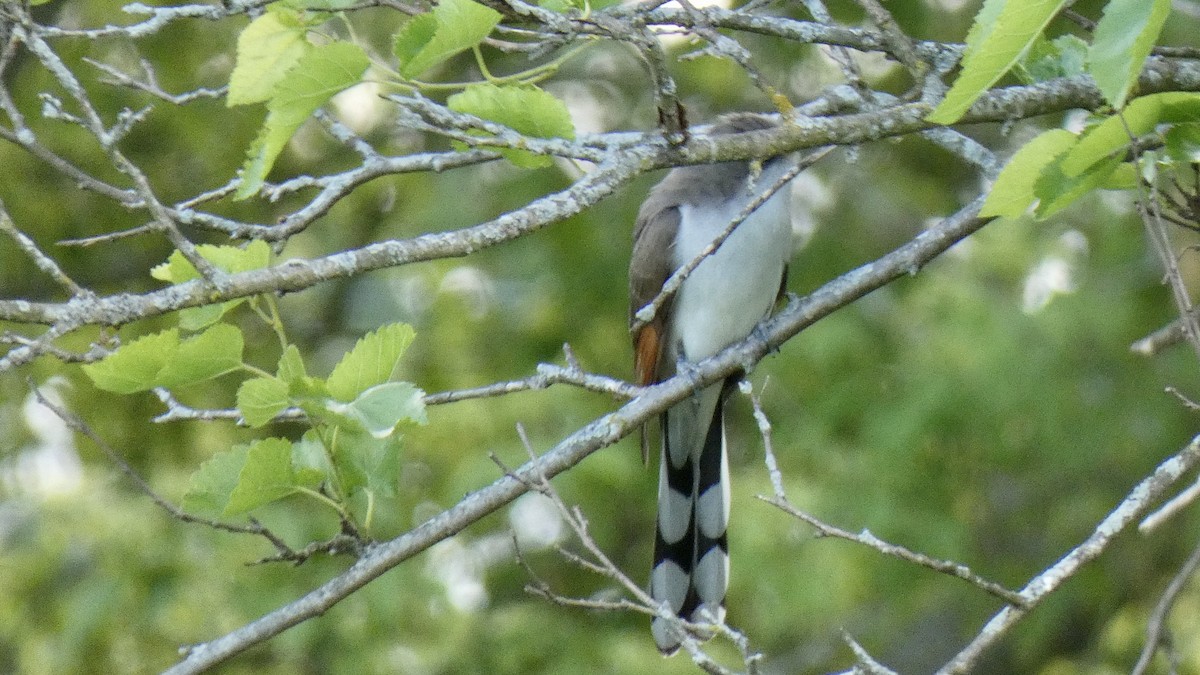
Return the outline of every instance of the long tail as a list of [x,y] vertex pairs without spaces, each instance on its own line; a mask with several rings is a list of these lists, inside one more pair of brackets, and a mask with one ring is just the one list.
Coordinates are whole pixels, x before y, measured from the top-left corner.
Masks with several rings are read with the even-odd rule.
[[[666,603],[677,614],[687,620],[705,621],[704,609],[719,620],[723,620],[729,568],[726,534],[730,503],[729,480],[723,414],[724,398],[722,385],[718,384],[701,391],[667,411],[663,417],[663,446],[658,497],[657,533],[650,591],[654,601]],[[674,653],[681,641],[662,618],[652,620],[652,632],[659,650],[666,654]]]

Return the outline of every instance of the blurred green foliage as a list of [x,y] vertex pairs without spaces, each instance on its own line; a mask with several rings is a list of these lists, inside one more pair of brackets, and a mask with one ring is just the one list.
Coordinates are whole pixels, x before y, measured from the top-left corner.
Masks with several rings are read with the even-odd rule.
[[[1171,300],[1126,197],[1085,199],[1048,223],[996,222],[912,278],[900,280],[811,327],[761,364],[753,376],[775,429],[774,442],[792,501],[831,522],[968,566],[1015,588],[1079,543],[1140,478],[1194,435],[1195,421],[1163,387],[1200,392],[1195,354],[1182,346],[1150,360],[1130,354],[1128,344],[1172,319]],[[39,437],[25,412],[27,378],[56,384],[69,405],[173,503],[182,500],[190,473],[213,454],[261,435],[228,423],[149,423],[163,406],[153,395],[115,396],[93,389],[78,369],[44,358],[0,382],[0,673],[149,672],[173,663],[179,647],[221,635],[303,594],[349,565],[346,559],[315,558],[302,566],[244,564],[273,553],[263,541],[176,522],[154,505],[84,438],[53,471],[31,464]],[[567,342],[588,370],[622,376],[629,374],[625,284],[630,229],[639,200],[656,177],[646,177],[589,213],[465,259],[435,261],[331,283],[280,299],[284,320],[314,373],[323,376],[362,333],[385,323],[405,321],[418,331],[401,377],[432,393],[529,375],[540,361],[560,362]],[[686,657],[659,658],[641,616],[557,607],[524,592],[528,577],[508,548],[510,522],[535,500],[526,498],[385,575],[328,612],[233,660],[221,672],[605,673],[694,672]],[[966,584],[840,541],[816,539],[810,529],[754,498],[770,491],[756,429],[743,400],[735,413],[731,618],[765,654],[764,673],[822,672],[852,664],[841,628],[899,672],[921,672],[945,661],[1000,605]],[[802,294],[908,240],[929,218],[952,212],[979,190],[976,177],[961,161],[923,142],[904,140],[841,153],[814,169],[796,197],[816,228],[793,262],[790,290]],[[1142,647],[1145,618],[1194,542],[1200,519],[1194,508],[1148,538],[1130,534],[1035,612],[989,658],[985,672],[1062,674],[1126,672]],[[512,467],[527,457],[514,428],[521,422],[539,452],[616,404],[604,396],[560,388],[430,408],[430,424],[408,434],[398,496],[376,515],[376,537],[400,534],[499,476],[490,454]],[[567,185],[566,166],[528,171],[497,163],[440,174],[392,176],[367,184],[287,245],[282,258],[321,255],[373,241],[470,226]],[[14,219],[77,279],[101,292],[155,288],[148,271],[172,251],[166,241],[148,235],[84,249],[54,242],[136,226],[140,217],[86,191],[11,145],[0,144],[0,191]],[[167,199],[181,199],[225,183],[242,163],[263,111],[202,100],[180,108],[161,103],[122,145]],[[163,87],[175,91],[225,83],[240,22],[184,21],[134,45],[118,41],[56,41],[106,114],[151,102],[145,96],[100,83],[85,55],[133,72],[141,55],[154,64]],[[583,508],[596,541],[637,579],[649,568],[656,474],[642,467],[635,441],[594,454],[555,482],[566,500]],[[624,50],[601,45],[570,62],[546,89],[594,108],[596,128],[649,128],[655,113],[637,60]],[[707,57],[677,65],[681,93],[694,119],[769,104],[730,64]],[[56,86],[29,55],[19,55],[6,80],[40,137],[55,150],[116,181],[90,138],[65,125],[39,119],[37,93]],[[835,78],[828,61],[814,48],[745,35],[765,75],[798,102]],[[961,39],[976,7],[944,3],[892,3],[902,26],[918,39]],[[279,159],[273,177],[344,169],[355,157],[309,124]],[[262,510],[261,520],[296,545],[336,534],[337,522],[326,512],[295,498]],[[524,557],[540,577],[565,596],[613,597],[615,586],[531,545]],[[56,291],[5,238],[0,241],[0,297],[52,300]],[[1200,593],[1193,582],[1171,617],[1183,672],[1200,673]],[[118,3],[55,2],[36,8],[42,20],[98,26],[113,21]],[[390,153],[446,145],[393,126],[386,118],[361,127],[370,140]],[[228,378],[178,393],[190,406],[231,407],[237,380]],[[1060,118],[1005,129],[970,130],[985,143],[1007,151]],[[246,320],[247,357],[271,370],[279,350],[269,331]],[[299,202],[290,196],[275,204],[221,202],[221,213],[268,222]],[[355,20],[363,38],[382,44],[397,24],[389,12],[368,9]],[[128,338],[173,325],[166,317],[121,329]],[[98,331],[84,329],[61,343],[82,350]],[[893,69],[873,75],[883,88],[904,89]],[[521,57],[493,55],[496,70],[525,67]],[[837,18],[854,20],[855,4],[833,3]],[[296,436],[301,429],[281,423],[262,435]],[[445,78],[473,68],[469,57],[457,58]],[[1187,279],[1199,282],[1195,256],[1183,257]]]

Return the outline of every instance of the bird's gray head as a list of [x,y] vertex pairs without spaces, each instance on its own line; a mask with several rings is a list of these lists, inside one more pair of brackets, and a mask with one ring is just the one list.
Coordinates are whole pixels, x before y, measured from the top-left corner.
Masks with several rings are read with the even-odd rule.
[[[751,172],[751,163],[747,161],[731,161],[675,168],[661,184],[661,189],[672,194],[680,202],[694,202],[723,201],[737,197],[745,187],[747,178]],[[720,136],[772,129],[778,124],[765,116],[752,113],[734,113],[717,118],[708,129],[709,135]],[[781,176],[793,159],[792,155],[780,155],[765,159],[762,164],[762,184],[769,185]]]

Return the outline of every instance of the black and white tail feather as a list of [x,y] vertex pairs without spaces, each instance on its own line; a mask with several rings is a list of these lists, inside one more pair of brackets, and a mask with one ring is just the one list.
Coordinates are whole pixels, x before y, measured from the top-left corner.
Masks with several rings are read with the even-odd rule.
[[[650,585],[651,596],[658,602],[666,602],[673,613],[691,622],[704,623],[724,620],[724,602],[729,574],[727,535],[730,505],[730,485],[723,411],[725,394],[720,384],[701,391],[665,413],[662,420],[662,452],[659,481],[657,531]],[[680,645],[679,635],[663,618],[652,620],[652,632],[658,648],[665,653],[674,652]]]

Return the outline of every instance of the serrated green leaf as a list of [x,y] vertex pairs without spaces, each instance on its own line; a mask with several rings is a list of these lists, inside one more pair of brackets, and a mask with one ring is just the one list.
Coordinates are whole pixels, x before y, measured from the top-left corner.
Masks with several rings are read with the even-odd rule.
[[1200,122],[1200,93],[1188,92],[1169,92],[1140,97],[1131,101],[1119,115],[1112,116],[1086,133],[1079,142],[1062,161],[1062,171],[1069,176],[1076,176],[1083,173],[1090,167],[1115,152],[1122,151],[1129,145],[1131,138],[1146,134],[1162,123],[1189,123]]
[[1027,84],[1031,84],[1083,74],[1089,45],[1077,36],[1068,34],[1060,36],[1052,41],[1039,37],[1031,47],[1014,72]]
[[269,438],[255,442],[248,447],[245,462],[238,476],[238,480],[223,511],[224,516],[239,515],[289,495],[298,487],[292,467],[292,444],[284,438]]
[[1040,200],[1034,214],[1039,220],[1043,220],[1057,213],[1088,193],[1098,188],[1106,182],[1122,162],[1120,157],[1114,156],[1099,162],[1080,175],[1071,176],[1062,172],[1059,163],[1051,163],[1042,173],[1035,185],[1035,192]]
[[393,42],[393,52],[400,64],[410,63],[433,37],[438,27],[438,20],[431,12],[414,16],[407,21],[397,33]]
[[320,435],[314,430],[310,429],[292,446],[292,463],[295,481],[298,485],[313,487],[332,476],[332,468],[329,461],[329,455],[320,439]]
[[408,382],[389,382],[370,387],[348,405],[349,414],[354,415],[369,434],[376,438],[385,438],[391,436],[396,428],[402,423],[426,424],[424,392]]
[[294,21],[285,21],[281,12],[267,11],[254,20],[243,30],[238,39],[235,65],[230,77],[227,105],[232,106],[256,103],[268,100],[274,88],[300,59],[314,47],[306,39],[307,28]]
[[988,196],[980,210],[980,216],[1019,217],[1037,199],[1034,190],[1035,184],[1045,167],[1067,151],[1077,140],[1077,135],[1062,129],[1054,129],[1042,133],[1019,149],[1008,162],[997,178]]
[[239,445],[228,451],[216,453],[191,475],[188,491],[183,500],[183,507],[190,512],[218,515],[223,513],[236,486],[242,469],[246,462],[248,446]]
[[198,331],[216,323],[222,319],[224,315],[244,302],[245,298],[238,299],[216,304],[184,309],[179,312],[179,324],[182,329],[189,331]]
[[236,326],[222,323],[213,326],[201,333],[180,342],[174,352],[155,378],[155,385],[170,388],[191,384],[223,375],[241,367],[244,343],[242,333]]
[[306,369],[298,348],[293,343],[286,346],[281,355],[277,367],[277,377],[281,380],[289,385],[293,383],[298,382],[307,376]]
[[[471,0],[441,0],[432,12],[437,27],[421,48],[407,60],[403,60],[404,55],[397,49],[397,55],[401,60],[401,74],[407,78],[415,78],[430,68],[463,51],[479,45],[491,32],[503,17],[500,13]],[[414,34],[405,38],[404,53],[409,51],[417,38],[427,32],[428,26],[426,22],[414,29]]]
[[312,49],[297,62],[274,87],[268,105],[268,115],[258,136],[249,149],[247,161],[243,167],[240,184],[234,196],[235,200],[246,199],[259,191],[277,157],[298,128],[320,107],[336,94],[360,81],[369,64],[369,59],[360,46],[346,42],[332,42]]
[[973,53],[983,44],[994,29],[1007,0],[984,0],[984,1],[971,26],[966,37],[963,56],[965,58]]
[[[547,92],[531,85],[518,86],[512,85],[500,86],[488,83],[470,85],[459,93],[448,98],[447,105],[451,109],[503,124],[526,136],[541,138],[574,138],[574,128],[565,104]],[[515,165],[525,168],[539,168],[552,164],[552,158],[517,149],[497,149],[501,154]]]
[[101,361],[83,366],[85,374],[101,389],[125,394],[148,390],[157,387],[177,387],[197,382],[224,374],[240,367],[243,342],[240,330],[228,324],[219,324],[200,334],[180,342],[178,329],[173,329],[146,336],[125,345]]
[[1089,53],[1089,71],[1106,100],[1116,109],[1122,108],[1164,25],[1171,8],[1171,0],[1110,0],[1105,6],[1104,12],[1094,31],[1093,43]]
[[174,356],[179,347],[179,332],[176,328],[145,336],[123,345],[117,350],[100,361],[83,365],[83,371],[98,388],[116,393],[127,394],[151,389],[156,386],[159,373]]
[[[962,64],[962,71],[940,104],[926,119],[939,124],[950,124],[961,118],[975,100],[1012,68],[1068,0],[1007,0],[992,21],[989,16],[990,28],[982,27],[977,31],[973,28]],[[984,8],[994,12],[994,6]],[[980,24],[980,16],[975,22]]]
[[[245,246],[213,245],[203,244],[196,247],[196,251],[200,256],[224,272],[235,273],[264,268],[270,264],[272,255],[271,247],[266,241],[254,240]],[[154,278],[176,284],[199,278],[199,273],[192,264],[180,251],[176,250],[171,253],[166,262],[152,268],[151,274]]]
[[395,495],[399,476],[401,441],[397,436],[379,439],[366,434],[353,434],[347,433],[342,435],[339,441],[339,448],[334,458],[342,488],[347,494],[352,494],[359,489],[366,489],[382,497],[391,497]]
[[288,397],[288,384],[280,379],[276,378],[261,377],[244,381],[238,389],[236,397],[237,406],[247,424],[252,427],[258,427],[270,422],[291,403]]
[[345,355],[334,368],[326,383],[330,395],[340,401],[349,402],[370,387],[387,382],[392,376],[402,355],[414,338],[413,329],[406,324],[399,323],[383,326],[360,339],[352,350]]

